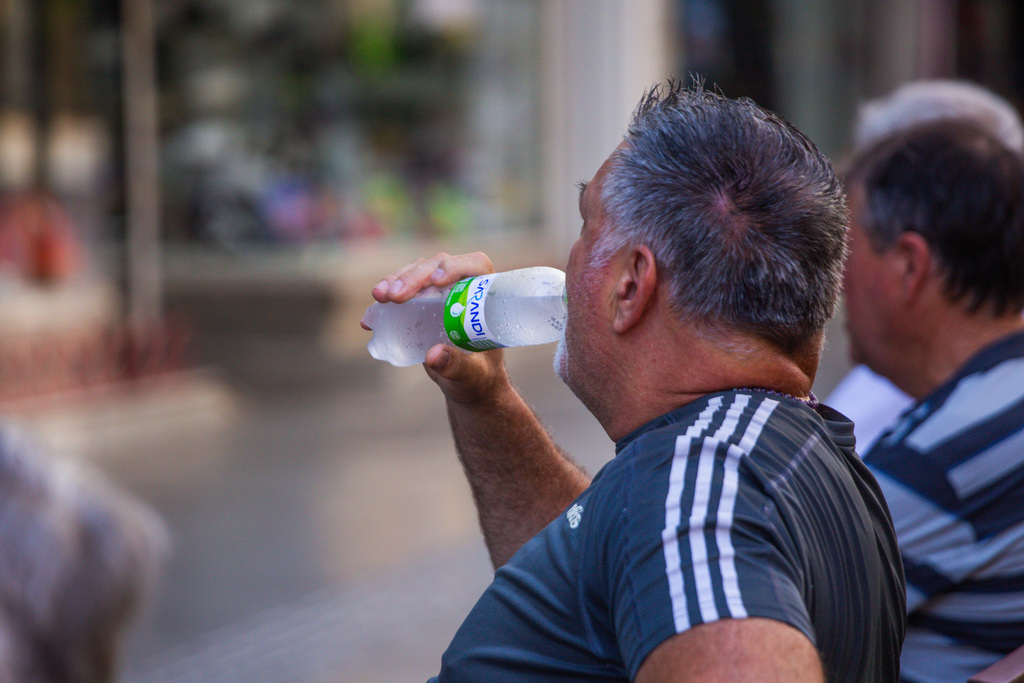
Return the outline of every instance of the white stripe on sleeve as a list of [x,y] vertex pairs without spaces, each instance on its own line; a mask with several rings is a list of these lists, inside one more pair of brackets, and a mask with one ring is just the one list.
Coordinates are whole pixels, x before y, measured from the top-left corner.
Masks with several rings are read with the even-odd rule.
[[677,535],[681,517],[681,496],[685,480],[689,449],[691,442],[708,427],[715,412],[720,409],[722,402],[721,397],[715,397],[683,435],[676,437],[675,453],[671,467],[668,492],[666,499],[666,522],[662,536],[667,572],[666,570],[676,631],[680,633],[690,628]]
[[[768,418],[779,402],[767,399],[758,407],[738,445],[729,445],[723,461],[716,456],[717,447],[734,435],[740,417],[751,399],[748,395],[738,395],[729,409],[721,427],[714,434],[704,438],[697,460],[696,487],[688,521],[689,531],[687,539],[695,589],[702,622],[712,622],[720,617],[714,598],[714,580],[720,578],[730,617],[746,617],[735,566],[735,551],[731,542],[730,533],[738,491],[738,468],[740,459],[753,448]],[[666,524],[662,537],[670,595],[677,633],[686,631],[690,626],[678,532],[682,517],[681,502],[692,445],[713,415],[710,404],[695,425],[677,439],[666,502]],[[706,526],[715,467],[724,466],[721,496],[718,503],[715,537],[720,560],[709,563]],[[721,407],[720,399],[714,408]]]

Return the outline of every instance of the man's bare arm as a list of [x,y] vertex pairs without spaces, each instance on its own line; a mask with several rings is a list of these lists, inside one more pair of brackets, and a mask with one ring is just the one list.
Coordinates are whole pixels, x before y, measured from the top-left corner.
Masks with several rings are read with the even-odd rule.
[[635,679],[636,683],[741,683],[745,682],[772,683],[823,683],[824,677],[819,656],[811,641],[797,629],[781,622],[763,618],[727,619],[699,626],[668,639],[653,650],[641,666]]
[[[519,547],[561,513],[589,483],[587,476],[559,448],[525,401],[508,380],[499,352],[487,352],[494,388],[470,401],[456,400],[446,393],[449,419],[458,454],[471,487],[485,539],[494,566],[498,567],[505,563]],[[433,349],[427,360],[428,372],[439,382],[457,380],[463,388],[476,368],[468,367],[484,360],[451,348]]]
[[[428,352],[424,367],[445,396],[454,442],[472,491],[485,541],[495,568],[505,563],[520,546],[558,516],[589,483],[587,475],[562,452],[511,382],[504,366],[502,350],[471,354],[446,345],[437,345]],[[439,254],[429,259],[420,259],[382,281],[373,291],[375,300],[404,302],[429,285],[444,287],[466,277],[494,271],[488,258],[482,254],[455,256]]]

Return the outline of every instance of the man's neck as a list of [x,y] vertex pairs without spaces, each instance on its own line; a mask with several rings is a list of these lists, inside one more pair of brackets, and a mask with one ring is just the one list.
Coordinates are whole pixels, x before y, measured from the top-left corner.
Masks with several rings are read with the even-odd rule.
[[901,370],[894,373],[893,382],[915,399],[921,399],[949,380],[969,361],[984,349],[1005,338],[1024,329],[1024,320],[1018,312],[997,316],[984,312],[971,314],[956,308],[929,326],[930,333],[918,337],[912,348],[908,348],[902,356]]
[[628,385],[615,402],[615,408],[606,413],[607,421],[602,420],[606,430],[614,441],[654,419],[711,393],[733,389],[751,388],[762,389],[804,399],[809,398],[818,359],[817,344],[813,344],[814,350],[798,357],[788,356],[765,342],[743,338],[715,339],[682,330],[670,340],[662,339],[660,351],[644,355],[646,359],[657,358],[660,362],[639,364],[631,369],[628,376]]

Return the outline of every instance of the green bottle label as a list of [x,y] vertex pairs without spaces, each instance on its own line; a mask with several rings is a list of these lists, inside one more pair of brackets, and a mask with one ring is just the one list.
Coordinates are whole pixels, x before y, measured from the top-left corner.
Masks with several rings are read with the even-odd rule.
[[502,347],[492,339],[485,317],[485,302],[487,293],[494,278],[494,274],[464,279],[453,285],[446,300],[444,311],[444,325],[447,336],[458,347],[473,351],[479,351]]

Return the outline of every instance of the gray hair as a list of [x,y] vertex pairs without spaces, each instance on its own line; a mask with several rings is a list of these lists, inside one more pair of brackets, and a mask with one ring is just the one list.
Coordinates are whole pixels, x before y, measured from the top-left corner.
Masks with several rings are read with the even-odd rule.
[[888,95],[868,101],[860,106],[854,126],[853,145],[855,149],[867,148],[891,133],[922,124],[946,120],[969,120],[995,136],[1012,149],[1024,152],[1024,126],[1016,109],[1007,101],[989,90],[970,82],[938,79],[909,82],[901,86]]
[[670,81],[667,88],[654,87],[636,109],[623,146],[616,151],[600,192],[609,225],[597,250],[602,259],[628,245],[645,243],[654,254],[674,312],[702,328],[735,330],[765,339],[787,353],[797,353],[820,341],[825,325],[835,312],[841,287],[847,225],[846,201],[830,161],[797,128],[746,99],[732,100],[707,91],[698,85],[690,90]]
[[151,588],[168,547],[166,530],[157,516],[145,506],[74,463],[41,457],[23,433],[6,428],[0,431],[0,682],[5,683],[104,683],[112,680],[122,631]]

